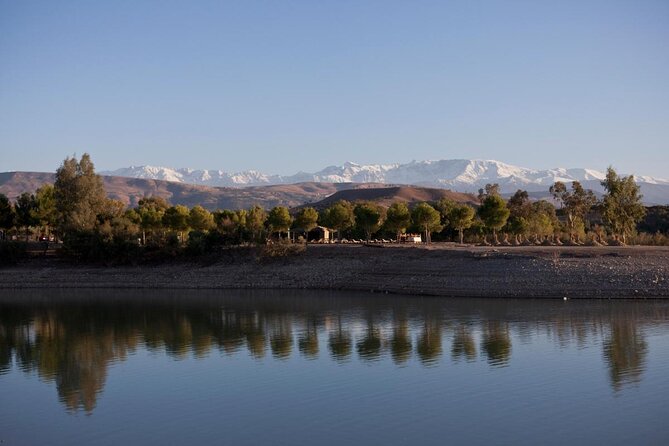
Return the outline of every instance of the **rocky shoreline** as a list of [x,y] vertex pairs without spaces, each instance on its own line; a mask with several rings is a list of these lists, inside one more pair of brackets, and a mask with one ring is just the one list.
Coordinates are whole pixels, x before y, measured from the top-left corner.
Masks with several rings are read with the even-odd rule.
[[57,259],[35,259],[20,265],[0,269],[0,289],[53,288],[234,289],[328,289],[431,296],[533,298],[669,298],[669,247],[489,247],[458,246],[451,244],[434,244],[429,246],[387,245],[379,246],[344,245],[310,245],[305,253],[294,256],[275,259],[258,259],[256,249],[231,250],[205,262],[178,262],[156,265],[106,267],[73,265]]

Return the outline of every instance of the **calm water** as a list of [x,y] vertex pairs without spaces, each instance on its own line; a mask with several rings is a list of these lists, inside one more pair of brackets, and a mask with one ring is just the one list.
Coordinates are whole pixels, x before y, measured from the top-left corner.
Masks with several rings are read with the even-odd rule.
[[79,444],[412,444],[669,444],[669,302],[466,300],[312,292],[112,291],[54,291],[6,292],[0,298],[0,440],[4,445]]

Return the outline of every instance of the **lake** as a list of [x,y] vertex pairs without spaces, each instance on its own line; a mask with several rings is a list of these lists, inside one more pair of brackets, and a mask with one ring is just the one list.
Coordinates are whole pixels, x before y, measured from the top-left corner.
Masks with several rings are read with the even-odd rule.
[[284,445],[319,444],[669,444],[669,301],[623,301],[444,299],[357,293],[289,291],[4,290],[0,300],[0,441],[4,445],[187,444]]

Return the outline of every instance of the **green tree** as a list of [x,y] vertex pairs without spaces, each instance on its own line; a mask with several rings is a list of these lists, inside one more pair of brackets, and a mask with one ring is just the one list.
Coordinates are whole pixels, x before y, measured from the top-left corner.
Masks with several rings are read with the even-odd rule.
[[436,210],[440,212],[442,226],[445,228],[449,226],[450,222],[449,221],[449,215],[452,209],[457,205],[456,202],[445,197],[442,197],[434,206]]
[[125,203],[119,200],[106,198],[101,212],[97,216],[99,222],[116,218],[122,217],[125,213],[126,207]]
[[261,240],[264,227],[265,223],[267,219],[267,213],[262,207],[258,205],[254,205],[248,212],[246,216],[246,228],[250,233],[253,241],[258,242]]
[[531,212],[530,208],[531,204],[527,191],[522,190],[518,189],[511,197],[507,203],[510,213],[510,217],[520,217],[527,218]]
[[270,227],[271,232],[278,232],[280,239],[282,232],[287,232],[290,228],[292,222],[292,218],[287,207],[281,206],[277,206],[272,208],[267,219],[267,222]]
[[239,210],[235,211],[234,220],[234,224],[236,228],[238,242],[240,243],[244,241],[247,236],[247,227],[248,211],[244,209]]
[[637,223],[644,217],[646,210],[641,201],[640,188],[636,183],[632,175],[625,177],[619,177],[613,168],[608,167],[606,177],[601,183],[606,190],[602,203],[603,205],[603,211],[602,216],[605,222],[611,229],[614,234],[622,237],[622,243],[625,244],[627,236],[635,233]]
[[54,186],[50,184],[45,184],[36,190],[35,195],[36,208],[35,213],[35,217],[48,235],[51,231],[51,229],[55,227],[57,223],[57,212],[54,193]]
[[384,210],[379,206],[370,202],[363,202],[356,205],[353,211],[355,218],[355,222],[357,227],[364,231],[366,237],[366,241],[369,242],[372,234],[378,231],[381,226],[384,215]]
[[431,241],[431,233],[440,231],[444,228],[441,224],[441,214],[435,209],[427,203],[423,202],[415,206],[411,214],[413,223],[421,228],[425,235],[425,242],[429,244]]
[[73,231],[89,231],[94,229],[97,223],[97,216],[103,209],[106,195],[101,177],[95,173],[94,166],[89,155],[85,152],[79,161],[73,157],[66,158],[61,166],[57,169],[54,190],[55,205],[58,213],[58,226],[61,233],[65,236]]
[[215,226],[214,220],[212,214],[206,209],[199,205],[197,205],[190,209],[188,222],[190,228],[196,231],[207,231],[211,229]]
[[96,228],[98,235],[102,237],[102,240],[108,243],[115,242],[136,242],[136,238],[140,230],[139,226],[132,218],[138,218],[138,215],[129,212],[124,202],[113,199],[105,199],[104,211],[98,214],[98,224]]
[[34,195],[24,192],[17,199],[15,204],[16,220],[17,225],[23,227],[25,231],[25,237],[26,243],[29,239],[29,228],[38,224],[39,220],[35,216],[37,207]]
[[572,190],[570,192],[564,183],[558,181],[548,189],[556,200],[560,202],[565,212],[567,219],[567,225],[570,241],[579,243],[579,240],[576,228],[579,221],[585,223],[586,217],[590,209],[598,201],[591,190],[585,190],[578,181],[574,181],[571,186]]
[[190,216],[188,208],[182,205],[175,205],[177,206],[172,206],[166,209],[163,215],[162,220],[163,225],[167,227],[171,230],[177,232],[180,240],[183,241],[183,235],[182,233],[188,229],[189,219]]
[[6,195],[0,193],[0,227],[3,231],[2,234],[2,238],[6,238],[6,231],[10,229],[15,226],[15,220],[16,218],[14,208]]
[[411,214],[406,202],[395,202],[387,209],[386,216],[385,227],[396,234],[396,240],[399,242],[401,234],[403,234],[409,226],[411,222]]
[[148,231],[152,236],[163,228],[163,217],[169,205],[163,197],[145,197],[139,200],[137,209],[140,219],[139,225],[142,232],[142,243],[146,245],[146,232]]
[[493,184],[487,183],[484,188],[478,190],[478,198],[481,203],[483,203],[484,199],[489,196],[500,196],[500,186],[496,183]]
[[463,244],[463,231],[468,228],[471,227],[475,213],[474,209],[468,205],[464,204],[462,205],[456,205],[452,207],[448,215],[448,220],[451,227],[459,232],[459,243]]
[[308,244],[308,233],[317,226],[318,219],[319,215],[315,209],[311,207],[306,207],[301,209],[300,209],[295,218],[293,225],[294,228],[304,231],[305,235],[305,243]]
[[523,242],[523,237],[527,236],[529,232],[530,227],[529,222],[529,218],[511,215],[507,221],[506,228],[509,232],[515,236],[515,244],[519,244]]
[[559,227],[560,224],[557,218],[555,208],[552,204],[545,200],[541,200],[531,204],[529,216],[527,220],[527,232],[534,234],[536,243],[540,243],[544,237],[553,235]]
[[529,230],[529,225],[530,215],[532,212],[532,208],[527,191],[521,190],[517,190],[507,203],[510,214],[505,229],[515,235],[515,244],[521,244],[523,236],[526,236]]
[[497,231],[505,225],[509,216],[510,212],[506,205],[505,201],[498,195],[494,194],[490,194],[484,197],[481,205],[478,210],[478,214],[485,226],[493,231],[493,236],[495,244],[499,244],[497,237]]
[[237,243],[241,243],[243,234],[245,230],[246,218],[246,210],[236,211],[224,209],[216,211],[213,214],[214,221],[219,232],[224,235],[233,239]]
[[355,224],[355,218],[353,210],[353,207],[350,202],[344,200],[340,200],[325,210],[321,215],[321,220],[323,225],[334,229],[337,231],[337,239],[341,241],[341,232],[350,228]]

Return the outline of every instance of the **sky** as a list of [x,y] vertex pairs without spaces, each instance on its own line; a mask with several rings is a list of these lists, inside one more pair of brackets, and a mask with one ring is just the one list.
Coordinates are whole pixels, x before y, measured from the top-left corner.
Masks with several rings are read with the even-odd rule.
[[280,174],[315,171],[342,162],[387,163],[456,158],[494,159],[530,168],[586,167],[604,170],[609,164],[626,173],[669,178],[669,0],[491,1],[352,1],[137,1],[61,1],[0,0],[0,170],[54,171],[66,156],[90,153],[98,171],[137,165],[203,168],[233,172],[251,169]]

